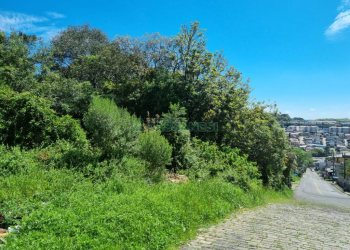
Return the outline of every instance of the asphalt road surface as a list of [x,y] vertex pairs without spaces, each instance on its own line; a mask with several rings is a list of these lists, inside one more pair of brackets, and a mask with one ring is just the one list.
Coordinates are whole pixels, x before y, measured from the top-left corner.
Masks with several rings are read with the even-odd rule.
[[295,198],[302,201],[309,202],[317,204],[322,205],[332,206],[341,208],[350,209],[350,196],[342,192],[332,184],[322,179],[317,173],[312,171],[308,169],[304,175],[299,186],[295,189]]

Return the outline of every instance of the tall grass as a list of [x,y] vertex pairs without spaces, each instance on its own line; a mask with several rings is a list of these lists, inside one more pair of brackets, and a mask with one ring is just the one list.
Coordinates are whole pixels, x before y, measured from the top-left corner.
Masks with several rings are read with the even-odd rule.
[[194,236],[197,229],[220,220],[237,209],[245,207],[251,207],[282,199],[291,195],[258,188],[246,192],[231,184],[216,180],[179,184],[163,183],[151,185],[141,181],[133,182],[115,178],[103,183],[95,184],[88,180],[82,178],[79,174],[66,170],[45,170],[38,168],[34,168],[25,174],[14,175],[0,178],[0,212],[9,218],[8,224],[20,224],[20,232],[7,238],[6,249],[164,249],[175,246]]

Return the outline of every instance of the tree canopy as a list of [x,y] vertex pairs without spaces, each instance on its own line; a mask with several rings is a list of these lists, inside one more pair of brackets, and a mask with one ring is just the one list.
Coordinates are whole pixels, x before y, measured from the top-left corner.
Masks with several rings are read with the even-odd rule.
[[[158,128],[172,146],[172,169],[187,169],[191,164],[186,160],[191,151],[191,141],[195,138],[215,144],[220,148],[236,148],[251,161],[256,163],[264,184],[277,187],[283,186],[289,143],[277,120],[289,120],[289,117],[280,115],[270,111],[269,106],[250,101],[250,90],[248,82],[238,70],[228,64],[222,53],[209,51],[204,31],[197,21],[188,26],[184,25],[176,36],[165,37],[155,33],[141,38],[119,37],[111,40],[101,31],[86,25],[69,27],[54,37],[49,45],[40,44],[36,38],[19,33],[0,33],[0,83],[8,86],[15,91],[24,92],[19,97],[28,100],[36,100],[37,103],[29,102],[36,110],[35,115],[39,114],[63,117],[68,120],[76,117],[86,130],[91,143],[102,150],[105,158],[124,154],[130,151],[141,129],[141,125],[136,118],[159,118]],[[165,126],[176,127],[175,131],[165,131]],[[196,124],[197,130],[188,124]],[[10,115],[5,112],[2,116]],[[41,121],[38,117],[35,122]],[[29,139],[24,140],[29,144]]]

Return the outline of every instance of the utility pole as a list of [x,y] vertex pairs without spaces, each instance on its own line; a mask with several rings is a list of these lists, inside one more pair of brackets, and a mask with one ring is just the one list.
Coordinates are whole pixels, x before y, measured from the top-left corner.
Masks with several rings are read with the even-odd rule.
[[335,150],[332,151],[333,159],[333,168],[332,179],[334,182],[335,176]]
[[346,174],[346,160],[344,152],[343,155],[342,154],[344,164],[343,168],[344,174],[343,172],[344,182],[345,184]]
[[334,182],[335,168],[335,154],[334,149],[332,154],[333,156],[333,178],[332,178]]

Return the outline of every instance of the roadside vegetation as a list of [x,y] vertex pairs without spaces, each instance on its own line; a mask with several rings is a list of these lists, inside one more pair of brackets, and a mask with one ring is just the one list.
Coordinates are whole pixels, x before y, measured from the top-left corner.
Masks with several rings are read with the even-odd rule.
[[204,34],[198,23],[183,27],[176,37],[165,37],[155,34],[140,39],[120,37],[110,41],[102,31],[86,26],[69,27],[53,38],[50,44],[43,44],[34,36],[21,33],[0,34],[0,228],[10,229],[11,233],[3,240],[5,249],[163,249],[176,246],[195,235],[197,229],[220,220],[236,209],[255,206],[292,197],[290,189],[293,175],[301,173],[310,162],[309,154],[291,148],[285,134],[278,121],[279,112],[268,105],[251,102],[249,86],[240,72],[228,65],[222,54],[208,51]]

